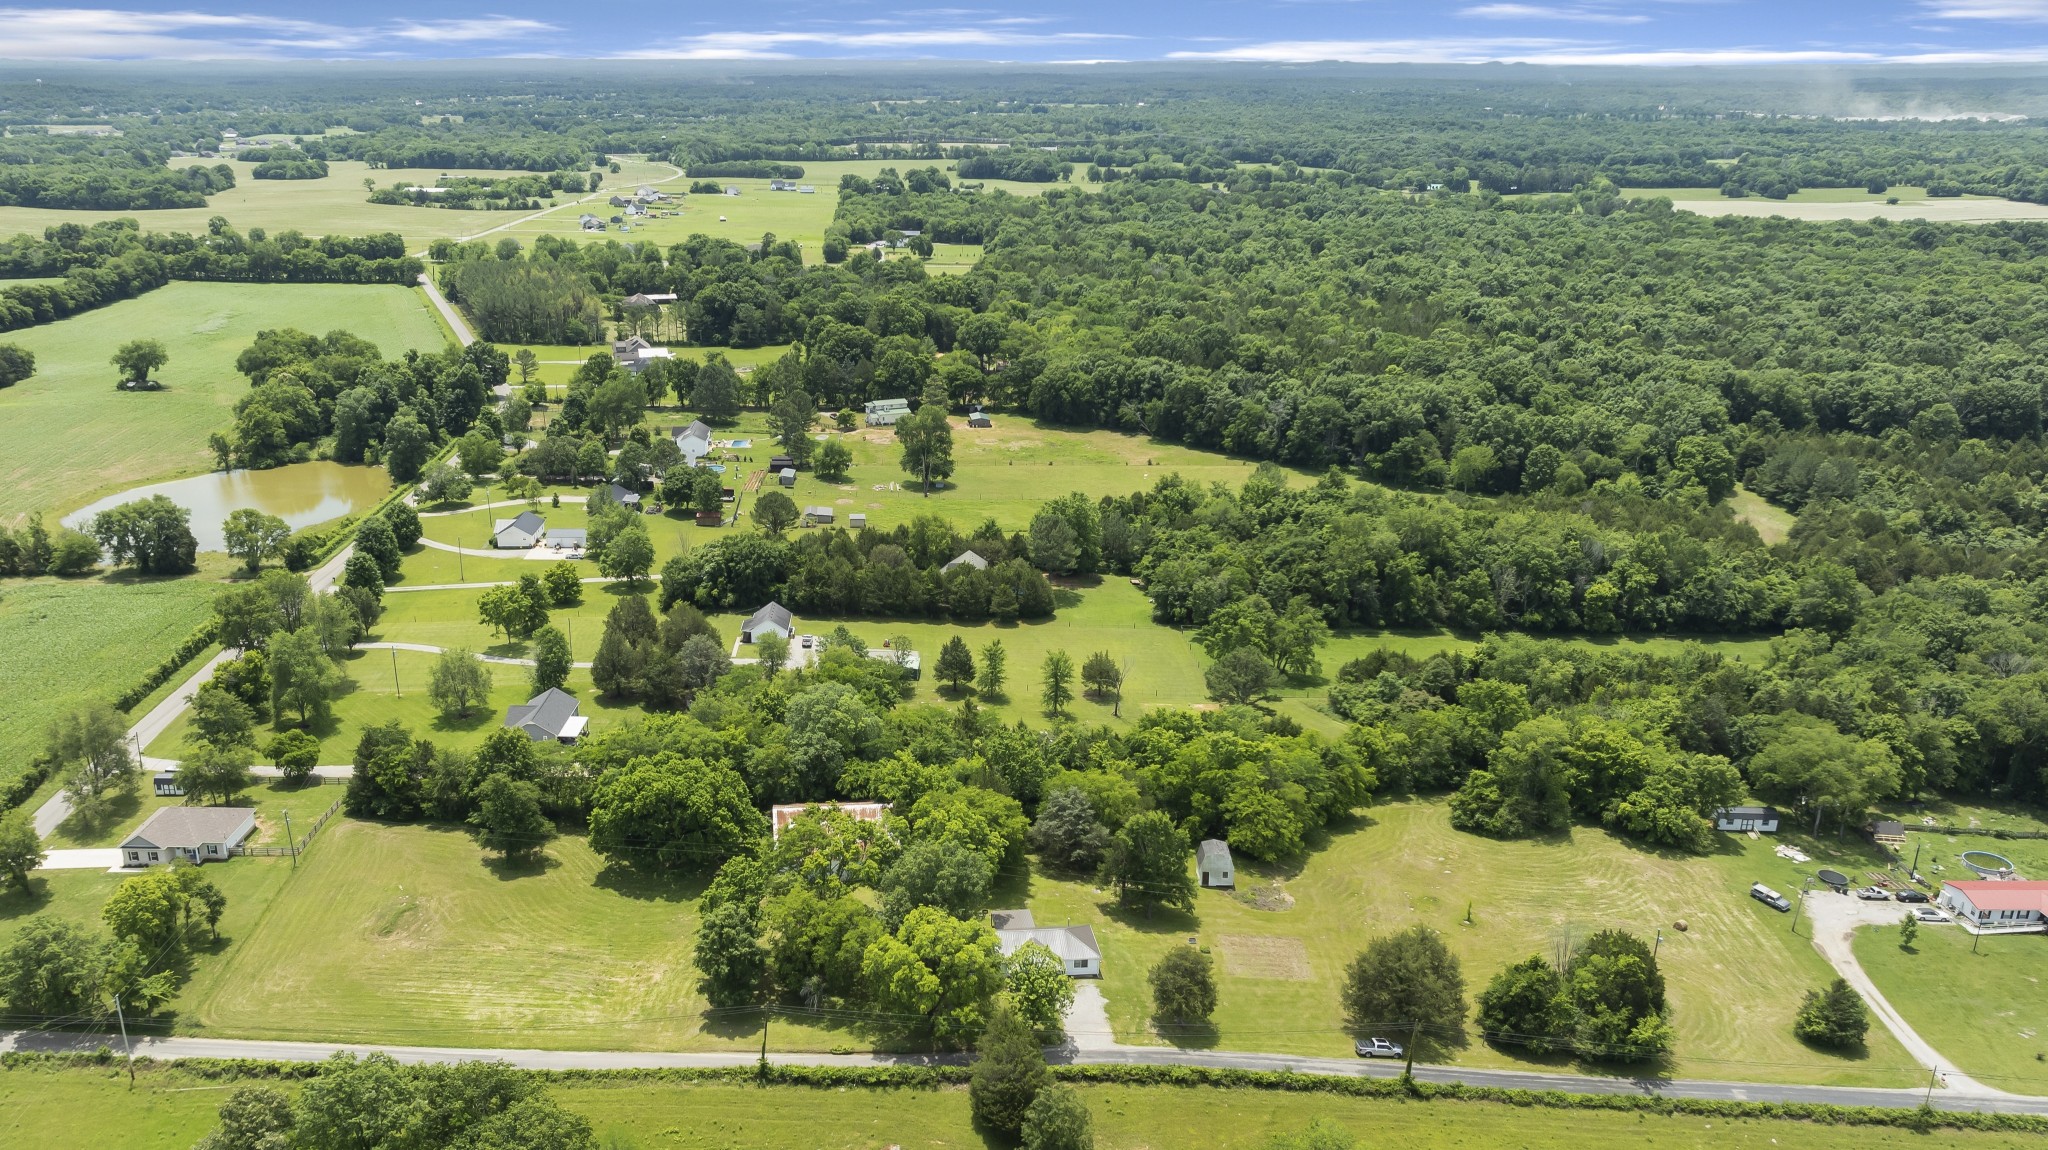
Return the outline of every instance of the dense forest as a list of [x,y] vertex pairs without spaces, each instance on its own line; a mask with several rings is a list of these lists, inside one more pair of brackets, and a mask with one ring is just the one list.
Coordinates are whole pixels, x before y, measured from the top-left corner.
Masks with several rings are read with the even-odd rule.
[[167,167],[171,152],[167,146],[81,135],[57,135],[10,128],[0,142],[0,205],[102,211],[132,211],[206,206],[206,196],[235,186],[234,169],[225,164]]

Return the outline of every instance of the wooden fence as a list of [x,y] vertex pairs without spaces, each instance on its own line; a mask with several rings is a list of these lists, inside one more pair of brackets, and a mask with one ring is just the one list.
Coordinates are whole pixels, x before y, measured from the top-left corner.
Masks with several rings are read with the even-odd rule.
[[[293,844],[286,846],[245,846],[233,848],[230,853],[238,856],[261,857],[295,857],[305,852],[317,834],[339,810],[345,800],[344,796],[336,799],[313,823],[306,833]],[[337,783],[344,780],[330,780]]]

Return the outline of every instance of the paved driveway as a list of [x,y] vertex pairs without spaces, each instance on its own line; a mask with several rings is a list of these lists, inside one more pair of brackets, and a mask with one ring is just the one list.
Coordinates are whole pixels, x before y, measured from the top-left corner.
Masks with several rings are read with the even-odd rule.
[[45,861],[36,869],[43,870],[95,869],[104,871],[120,866],[120,851],[116,848],[88,848],[84,849],[63,849],[46,851]]

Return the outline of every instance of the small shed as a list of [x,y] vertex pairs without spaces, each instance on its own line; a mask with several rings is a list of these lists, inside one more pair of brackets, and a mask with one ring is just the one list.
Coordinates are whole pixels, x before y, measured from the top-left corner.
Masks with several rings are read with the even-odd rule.
[[848,528],[855,531],[864,530],[867,525],[867,515],[862,512],[849,513]]
[[807,506],[804,511],[805,520],[809,523],[816,525],[829,525],[835,522],[835,511],[831,506],[821,505]]
[[1906,841],[1905,827],[1899,821],[1885,820],[1877,820],[1867,825],[1866,829],[1874,842],[1880,845],[1896,847],[1903,846]]
[[796,485],[797,475],[795,467],[784,467],[779,470],[778,475],[780,486],[787,488],[792,488]]
[[172,797],[183,796],[184,793],[174,771],[162,771],[155,774],[153,778],[153,790],[156,795],[162,797]]
[[983,429],[992,428],[992,420],[985,412],[978,410],[968,413],[967,423],[970,428]]
[[1231,852],[1225,840],[1207,839],[1200,843],[1197,850],[1197,868],[1201,885],[1206,888],[1234,888],[1234,868]]
[[694,519],[695,525],[702,527],[719,527],[723,525],[724,521],[722,513],[718,511],[696,511]]
[[527,511],[512,519],[495,520],[492,544],[495,549],[531,549],[539,543],[545,531],[545,521],[537,512]]
[[787,469],[793,469],[796,464],[792,456],[778,453],[770,458],[769,465],[770,470],[778,472]]
[[1722,808],[1715,812],[1715,823],[1718,830],[1730,832],[1745,832],[1774,833],[1778,831],[1781,818],[1779,811],[1767,806],[1735,806]]
[[789,610],[776,602],[770,602],[759,609],[748,618],[742,626],[740,637],[741,643],[752,644],[762,636],[773,634],[788,639],[794,634],[793,617]]

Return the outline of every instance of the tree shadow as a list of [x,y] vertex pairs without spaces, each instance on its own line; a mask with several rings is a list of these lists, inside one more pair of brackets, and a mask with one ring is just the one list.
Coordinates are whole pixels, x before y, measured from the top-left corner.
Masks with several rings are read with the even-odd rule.
[[53,897],[49,882],[32,871],[25,890],[10,884],[0,896],[0,921],[34,915],[44,909]]
[[1172,1023],[1154,1018],[1152,1029],[1158,1036],[1176,1048],[1186,1050],[1208,1050],[1216,1048],[1220,1044],[1221,1030],[1212,1022],[1206,1021],[1195,1023]]
[[495,852],[487,851],[480,856],[480,864],[499,881],[510,882],[526,878],[539,877],[561,867],[559,861],[543,849],[509,857]]
[[651,872],[613,861],[602,867],[593,880],[594,886],[631,899],[675,903],[687,902],[699,898],[710,882],[710,875],[696,872]]
[[1193,913],[1163,907],[1147,908],[1127,905],[1114,897],[1113,891],[1105,890],[1107,900],[1100,905],[1103,915],[1120,925],[1137,932],[1156,935],[1185,935],[1198,933],[1199,920]]
[[126,822],[140,813],[143,800],[142,788],[138,786],[129,786],[115,791],[101,802],[86,806],[77,806],[56,828],[57,834],[68,840],[95,840],[116,826]]

